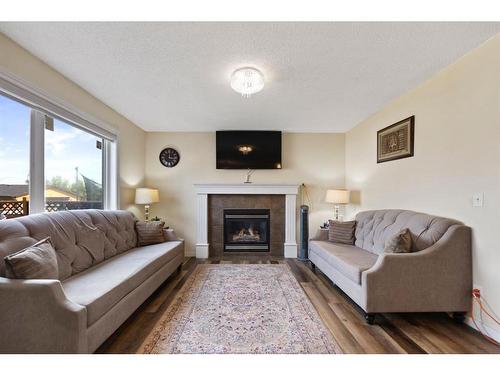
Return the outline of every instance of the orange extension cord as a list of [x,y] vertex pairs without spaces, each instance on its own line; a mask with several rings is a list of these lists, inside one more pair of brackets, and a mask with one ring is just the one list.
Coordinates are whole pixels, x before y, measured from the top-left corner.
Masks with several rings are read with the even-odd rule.
[[472,293],[473,298],[472,303],[471,312],[471,316],[474,324],[478,331],[489,341],[497,346],[500,346],[500,343],[490,337],[481,330],[478,325],[475,319],[474,314],[474,302],[477,302],[480,308],[480,311],[484,312],[487,316],[491,318],[497,325],[500,325],[500,322],[490,313],[487,310],[483,305],[481,299],[480,291],[476,289],[474,289]]

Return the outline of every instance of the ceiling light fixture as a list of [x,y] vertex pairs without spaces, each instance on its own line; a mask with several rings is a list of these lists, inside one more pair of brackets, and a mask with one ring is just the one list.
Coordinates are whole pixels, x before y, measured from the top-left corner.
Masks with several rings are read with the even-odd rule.
[[236,70],[232,73],[231,78],[230,84],[232,89],[237,92],[241,94],[243,97],[247,98],[256,93],[262,90],[264,86],[264,77],[262,72],[255,68],[249,67],[244,67]]

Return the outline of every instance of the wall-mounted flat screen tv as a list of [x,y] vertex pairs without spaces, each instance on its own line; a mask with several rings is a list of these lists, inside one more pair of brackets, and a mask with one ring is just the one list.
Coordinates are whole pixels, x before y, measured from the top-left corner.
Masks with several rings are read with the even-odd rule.
[[282,135],[281,131],[216,131],[216,169],[282,169],[282,164],[281,156],[282,150]]

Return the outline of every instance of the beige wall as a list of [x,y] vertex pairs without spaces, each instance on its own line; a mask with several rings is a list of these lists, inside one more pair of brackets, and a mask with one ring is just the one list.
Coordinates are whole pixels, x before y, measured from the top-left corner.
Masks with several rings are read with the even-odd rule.
[[[154,132],[146,134],[146,181],[148,186],[160,188],[160,203],[152,205],[152,214],[164,218],[169,226],[173,227],[179,235],[186,239],[186,252],[190,255],[194,254],[196,215],[194,183],[242,183],[247,172],[243,170],[216,170],[215,165],[215,133],[182,133]],[[325,190],[330,187],[344,187],[344,134],[337,134],[284,133],[283,138],[283,170],[258,170],[251,176],[254,183],[306,183],[312,202],[312,209],[310,217],[310,232],[314,233],[316,228],[325,220],[330,217],[333,209],[329,204],[323,202]],[[177,149],[182,157],[179,163],[175,168],[166,168],[161,165],[158,159],[159,152],[168,145]]]
[[144,173],[144,156],[145,132],[78,86],[18,45],[4,35],[0,33],[0,69],[13,75],[37,89],[56,99],[60,100],[114,127],[118,132],[119,152],[120,206],[124,209],[128,208],[135,212],[140,213],[132,204],[134,199],[134,187],[143,183]]
[[[500,294],[498,290],[500,283],[500,244],[499,240],[500,226],[500,36],[497,36],[459,60],[414,90],[402,96],[346,134],[346,183],[348,188],[359,191],[360,203],[351,207],[351,215],[360,210],[383,208],[397,208],[410,209],[459,219],[473,228],[474,283],[483,289],[482,293],[495,311],[500,313]],[[415,157],[376,164],[376,131],[411,115],[415,115]],[[484,193],[484,208],[472,208],[472,195],[477,192]]]

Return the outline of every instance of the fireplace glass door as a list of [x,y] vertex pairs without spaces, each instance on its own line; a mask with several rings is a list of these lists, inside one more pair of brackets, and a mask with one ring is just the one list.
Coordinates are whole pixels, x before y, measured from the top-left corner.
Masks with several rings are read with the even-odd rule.
[[224,209],[224,251],[269,251],[270,237],[270,213],[268,209]]

